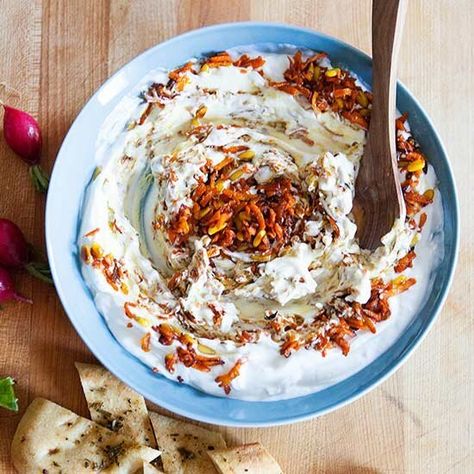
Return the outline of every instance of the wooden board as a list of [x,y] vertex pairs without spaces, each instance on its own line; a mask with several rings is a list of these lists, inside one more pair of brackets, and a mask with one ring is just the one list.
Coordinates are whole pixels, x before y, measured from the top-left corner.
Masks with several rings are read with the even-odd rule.
[[[474,297],[472,274],[474,255],[474,219],[472,202],[474,106],[474,52],[472,36],[474,5],[470,0],[445,1],[411,0],[400,57],[400,76],[428,111],[445,142],[453,164],[460,194],[463,226],[463,240],[456,278],[445,308],[432,331],[410,360],[396,375],[366,396],[347,407],[313,421],[269,429],[222,429],[230,444],[261,441],[277,459],[286,473],[303,473],[472,472],[474,468],[474,358],[474,313],[469,300]],[[45,166],[50,169],[60,145],[72,121],[93,91],[113,72],[143,50],[178,33],[208,24],[248,19],[291,23],[314,28],[340,38],[366,51],[370,51],[370,2],[366,0],[161,0],[157,1],[43,0],[0,0],[0,79],[21,92],[20,105],[38,117],[43,129]],[[93,361],[92,357],[71,326],[53,289],[24,275],[17,277],[22,292],[34,299],[34,305],[10,304],[0,314],[0,374],[14,375],[18,382],[17,389],[22,409],[36,396],[44,396],[85,416],[87,412],[73,361]],[[44,198],[33,191],[23,164],[16,160],[0,139],[0,216],[11,218],[23,228],[29,240],[39,247],[44,245]],[[9,456],[10,441],[20,416],[1,410],[0,415],[0,473],[12,472]]]

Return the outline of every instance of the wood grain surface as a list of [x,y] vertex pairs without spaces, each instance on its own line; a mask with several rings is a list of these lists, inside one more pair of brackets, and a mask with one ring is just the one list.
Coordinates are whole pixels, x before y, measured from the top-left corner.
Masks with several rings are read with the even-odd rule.
[[[472,200],[474,107],[474,49],[473,45],[474,3],[469,0],[410,0],[399,64],[399,76],[417,96],[432,118],[447,147],[458,183],[462,216],[462,246],[454,284],[444,310],[430,334],[404,367],[370,394],[338,411],[308,422],[267,429],[222,429],[230,444],[261,441],[279,461],[286,473],[466,473],[474,471],[474,343],[473,300],[474,220]],[[111,73],[145,49],[176,34],[208,24],[249,19],[290,23],[313,28],[340,38],[366,51],[370,52],[370,2],[366,0],[157,0],[153,1],[91,0],[0,0],[0,80],[17,89],[22,97],[15,103],[37,116],[43,129],[45,167],[51,169],[59,147],[72,121],[91,94]],[[94,360],[71,326],[53,289],[25,275],[19,275],[17,281],[22,291],[35,300],[33,305],[11,304],[0,311],[0,374],[15,376],[22,411],[34,397],[44,396],[85,416],[86,406],[73,362]],[[31,242],[41,248],[44,244],[44,198],[32,190],[25,166],[14,157],[0,139],[0,216],[11,218],[20,225]],[[10,442],[20,416],[1,410],[0,415],[0,473],[12,472],[9,453]]]

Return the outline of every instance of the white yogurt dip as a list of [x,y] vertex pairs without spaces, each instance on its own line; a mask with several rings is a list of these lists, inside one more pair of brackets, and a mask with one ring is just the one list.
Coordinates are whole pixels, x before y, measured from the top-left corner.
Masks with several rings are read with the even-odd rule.
[[[399,119],[399,161],[408,212],[406,222],[397,221],[376,252],[361,250],[355,237],[357,228],[351,212],[354,193],[354,185],[365,141],[365,124],[370,112],[370,94],[345,71],[331,66],[328,58],[306,51],[300,58],[293,49],[290,69],[287,54],[240,48],[204,61],[193,60],[177,71],[155,71],[118,105],[101,128],[97,145],[98,168],[86,195],[78,244],[81,249],[83,275],[94,296],[98,308],[119,343],[158,373],[213,394],[248,400],[284,399],[318,391],[357,372],[389,348],[410,322],[430,289],[432,272],[440,260],[443,246],[442,209],[434,171],[410,137],[408,124]],[[257,60],[239,59],[243,53]]]

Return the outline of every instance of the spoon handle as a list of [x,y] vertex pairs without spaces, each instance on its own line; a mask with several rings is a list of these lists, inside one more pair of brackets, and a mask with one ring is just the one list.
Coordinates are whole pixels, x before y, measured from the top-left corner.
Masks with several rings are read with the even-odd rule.
[[373,76],[372,90],[374,99],[371,114],[371,120],[369,134],[369,138],[376,139],[383,138],[389,141],[380,149],[389,149],[393,152],[390,156],[395,156],[395,129],[396,81],[398,58],[408,0],[373,0],[372,9],[372,38]]

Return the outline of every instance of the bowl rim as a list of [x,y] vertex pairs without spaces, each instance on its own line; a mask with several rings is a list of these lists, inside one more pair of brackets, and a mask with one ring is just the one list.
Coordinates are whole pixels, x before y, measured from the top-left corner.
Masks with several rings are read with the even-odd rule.
[[[452,233],[452,257],[445,282],[436,307],[422,330],[411,343],[407,344],[408,348],[398,360],[377,379],[356,393],[323,409],[306,414],[287,417],[283,415],[276,420],[265,422],[259,421],[255,422],[225,419],[224,423],[221,419],[207,416],[196,415],[167,400],[154,401],[150,393],[143,396],[156,404],[174,413],[197,421],[224,426],[241,427],[265,427],[285,425],[318,417],[343,407],[357,400],[378,386],[394,374],[409,358],[431,330],[443,307],[452,284],[454,273],[458,262],[460,233],[459,204],[458,193],[451,164],[445,147],[432,121],[418,100],[402,82],[398,80],[397,89],[402,91],[418,109],[422,118],[433,131],[433,138],[446,166],[447,173],[443,178],[452,189]],[[51,175],[50,188],[54,191],[57,186],[57,165],[76,124],[104,87],[111,83],[132,63],[139,58],[150,53],[157,47],[166,47],[177,40],[184,40],[204,32],[217,32],[246,26],[265,29],[272,28],[309,34],[331,42],[370,61],[371,57],[361,50],[340,39],[312,29],[290,24],[274,22],[243,21],[221,23],[194,29],[172,37],[154,45],[138,54],[121,66],[100,85],[81,108],[65,136],[55,159]],[[75,310],[68,300],[67,292],[55,263],[52,225],[54,217],[51,210],[51,203],[56,197],[56,192],[48,192],[46,203],[45,222],[45,230],[47,253],[56,290],[64,310],[75,330],[93,355],[110,371],[121,380],[133,388],[135,384],[130,381],[129,374],[120,372],[118,367],[111,368],[109,361],[92,349],[87,337],[78,325],[75,318],[68,315]],[[264,402],[269,404],[282,402],[286,400]],[[128,353],[131,357],[135,358],[134,354]],[[206,393],[205,396],[215,397]]]

